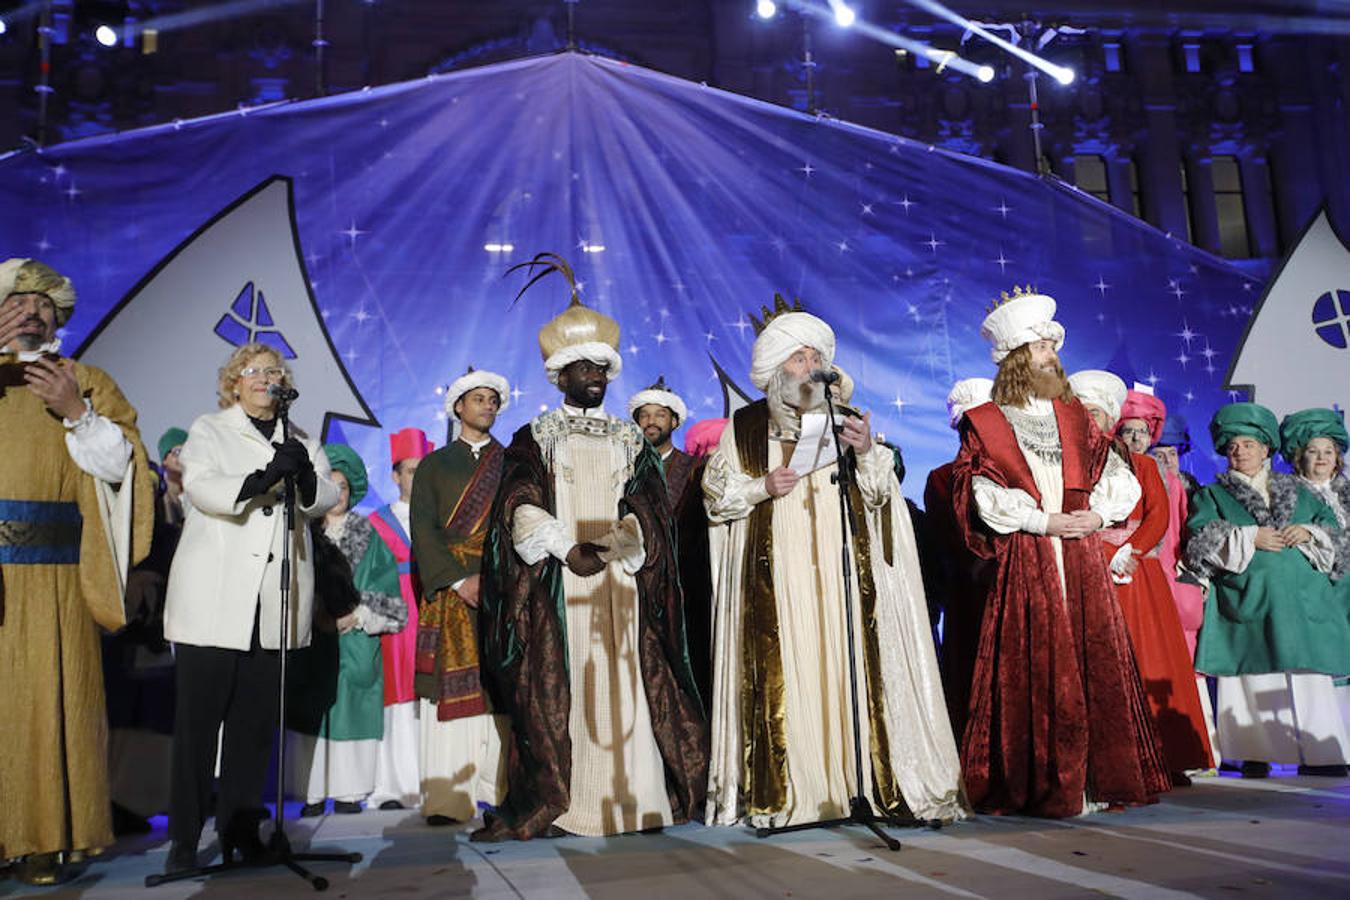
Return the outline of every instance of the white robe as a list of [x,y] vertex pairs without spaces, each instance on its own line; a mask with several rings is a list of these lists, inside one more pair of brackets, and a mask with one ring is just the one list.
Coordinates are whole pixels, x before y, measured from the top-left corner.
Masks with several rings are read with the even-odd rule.
[[[571,700],[569,721],[572,755],[570,808],[556,820],[557,827],[574,834],[594,836],[649,829],[674,823],[666,786],[664,763],[654,736],[638,656],[638,592],[634,576],[645,560],[643,538],[635,516],[614,522],[620,498],[632,471],[627,449],[619,438],[572,432],[559,438],[553,463],[555,514],[525,503],[516,509],[513,522],[513,543],[518,554],[530,566],[550,555],[562,561],[575,543],[588,541],[607,545],[606,568],[594,576],[581,578],[562,566]],[[579,410],[564,406],[570,417],[607,418],[601,409]]]
[[[417,806],[421,797],[419,701],[413,700],[386,706],[383,713],[383,736],[379,742],[374,790],[370,794],[370,805],[378,806],[391,800],[406,808]],[[405,500],[397,500],[389,505],[405,535],[410,535],[410,503]]]
[[[848,815],[848,799],[856,793],[841,556],[842,539],[836,487],[829,481],[833,465],[805,476],[787,496],[770,500],[762,477],[753,478],[741,470],[733,426],[727,427],[704,475],[705,504],[709,515],[714,608],[712,747],[706,822],[729,826],[747,817],[739,806],[744,752],[740,705],[742,673],[743,559],[750,512],[758,503],[773,502],[773,571],[784,682],[784,722],[788,769],[785,807],[769,815],[750,817],[752,825],[776,827]],[[915,816],[951,820],[965,816],[957,750],[946,712],[910,519],[885,447],[861,456],[858,479],[871,547],[890,765],[902,797]],[[855,570],[853,596],[864,782],[870,786],[872,767],[861,613]],[[894,566],[883,563],[882,520],[889,499],[894,546]],[[770,440],[770,468],[782,463],[783,444]]]

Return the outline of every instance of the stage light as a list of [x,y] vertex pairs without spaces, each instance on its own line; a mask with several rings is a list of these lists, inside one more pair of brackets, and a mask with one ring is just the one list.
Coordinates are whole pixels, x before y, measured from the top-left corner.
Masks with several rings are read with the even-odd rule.
[[94,31],[94,37],[97,42],[104,47],[110,48],[116,45],[118,41],[117,31],[111,26],[107,24],[99,24]]
[[509,243],[484,243],[484,250],[490,253],[508,253],[514,251],[514,245]]
[[0,18],[0,35],[6,34],[7,29],[7,24],[5,19]]
[[756,7],[756,12],[759,17],[763,19],[772,19],[777,13],[777,4],[772,0],[758,0]]
[[1075,72],[1071,68],[1061,67],[1053,74],[1056,80],[1062,85],[1070,85],[1075,79]]
[[989,83],[995,77],[995,71],[992,66],[986,65],[982,65],[977,69],[976,74],[977,79],[983,83]]
[[833,9],[835,21],[840,27],[846,28],[852,26],[856,20],[856,12],[849,6],[840,0],[831,0],[831,5]]
[[582,247],[583,253],[595,253],[604,252],[606,249],[605,245],[601,244],[586,244]]

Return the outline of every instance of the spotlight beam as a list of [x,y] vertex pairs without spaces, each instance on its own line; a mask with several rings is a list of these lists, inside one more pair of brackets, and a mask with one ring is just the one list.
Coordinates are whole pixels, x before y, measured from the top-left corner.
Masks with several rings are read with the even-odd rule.
[[[988,67],[978,65],[960,56],[954,51],[942,50],[872,24],[861,19],[856,19],[850,29],[884,44],[927,58],[935,63],[938,72],[948,69],[958,71],[983,83],[989,82],[993,77],[993,71]],[[804,0],[787,0],[786,5],[804,15],[831,22],[837,22],[833,8]]]
[[959,26],[981,37],[1038,69],[1052,76],[1061,84],[1069,84],[1073,79],[1073,70],[1054,64],[1009,42],[983,26],[958,14],[934,0],[905,0],[908,4]]
[[149,29],[164,32],[188,28],[219,21],[247,16],[284,7],[310,4],[313,0],[228,0],[203,8],[186,10],[144,20],[136,25],[137,32]]

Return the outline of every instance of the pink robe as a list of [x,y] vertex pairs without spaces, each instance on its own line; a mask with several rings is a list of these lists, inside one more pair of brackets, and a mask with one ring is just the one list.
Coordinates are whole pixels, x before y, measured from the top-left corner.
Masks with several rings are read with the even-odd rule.
[[1197,636],[1203,617],[1205,599],[1203,593],[1198,586],[1178,581],[1176,573],[1176,566],[1181,554],[1182,539],[1188,514],[1188,500],[1184,483],[1175,473],[1167,472],[1164,476],[1168,497],[1169,523],[1167,532],[1159,548],[1159,560],[1170,586],[1192,661],[1195,653]]

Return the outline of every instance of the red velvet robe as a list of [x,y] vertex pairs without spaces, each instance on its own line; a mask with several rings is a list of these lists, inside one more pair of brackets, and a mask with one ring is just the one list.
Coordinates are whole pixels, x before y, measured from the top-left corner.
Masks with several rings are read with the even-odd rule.
[[1193,666],[1175,603],[1156,550],[1167,536],[1169,521],[1169,499],[1155,460],[1148,456],[1131,453],[1131,464],[1144,493],[1125,524],[1101,532],[1103,549],[1108,564],[1122,544],[1129,542],[1138,565],[1129,584],[1116,584],[1116,595],[1132,641],[1136,660],[1170,773],[1181,773],[1189,769],[1206,769],[1213,766],[1208,744],[1208,734],[1198,694]]
[[[1144,804],[1169,787],[1170,782],[1133,658],[1127,630],[1115,599],[1098,535],[1062,542],[1065,588],[1062,592],[1051,538],[1021,532],[999,536],[984,525],[974,504],[973,479],[981,475],[1001,486],[1021,489],[1040,502],[1039,492],[1010,424],[996,405],[988,403],[969,411],[962,426],[962,446],[953,470],[953,501],[967,544],[977,556],[996,560],[996,573],[986,601],[972,687],[970,717],[962,743],[962,763],[969,802],[979,811],[1065,817],[1081,813],[1084,798],[1115,804]],[[1105,467],[1110,442],[1091,423],[1081,403],[1054,402],[1063,452],[1063,512],[1087,509],[1091,493]]]

